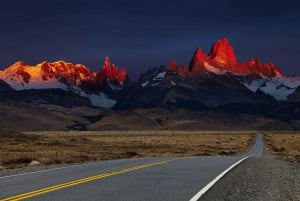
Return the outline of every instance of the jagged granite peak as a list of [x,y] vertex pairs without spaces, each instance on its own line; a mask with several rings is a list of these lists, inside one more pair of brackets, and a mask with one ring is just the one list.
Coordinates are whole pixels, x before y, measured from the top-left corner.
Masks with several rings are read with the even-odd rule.
[[179,67],[176,60],[174,59],[172,59],[169,64],[168,67],[169,70],[173,71],[177,71]]
[[197,48],[193,56],[189,66],[189,71],[194,72],[205,72],[208,70],[205,67],[205,62],[206,64],[209,60],[209,56],[204,53],[201,48]]
[[251,74],[256,74],[267,77],[278,77],[283,76],[282,71],[275,65],[271,63],[263,64],[257,58],[251,59],[247,62],[238,63],[234,50],[228,39],[223,37],[213,44],[210,51],[208,55],[204,54],[201,48],[197,48],[191,60],[189,67],[189,71],[192,73],[204,73],[211,72],[216,73],[223,74],[227,72],[240,75],[242,74],[246,75]]
[[123,85],[126,80],[128,77],[126,70],[122,68],[119,71],[119,69],[115,64],[111,64],[110,59],[109,57],[106,57],[104,63],[104,64],[99,74],[99,76],[100,82],[104,82],[105,80],[109,80],[113,82],[117,82],[122,85]]
[[221,69],[222,70],[232,70],[232,68],[235,68],[238,63],[238,62],[236,57],[232,46],[229,42],[227,38],[223,37],[222,38],[213,44],[209,53],[210,63],[211,64]]
[[183,64],[183,66],[182,67],[178,69],[178,73],[182,75],[187,75],[189,72],[188,65],[187,64]]
[[110,62],[110,58],[107,56],[106,55],[104,63],[103,68],[110,68],[111,63]]
[[176,72],[181,75],[187,75],[189,71],[189,70],[186,64],[182,64],[184,65],[182,67],[178,67],[180,66],[178,65],[176,60],[174,59],[172,60],[171,60],[168,66],[168,70]]
[[25,62],[21,61],[15,63],[11,66],[1,71],[0,72],[0,78],[10,85],[13,88],[17,90],[34,89],[52,89],[57,88],[73,92],[80,95],[90,98],[93,104],[97,106],[112,107],[116,101],[122,94],[124,90],[124,85],[129,79],[125,69],[118,69],[115,65],[111,65],[108,56],[104,62],[103,68],[98,72],[92,72],[89,68],[82,64],[75,64],[63,61],[49,62],[45,61],[33,66],[27,65]]
[[[238,63],[232,46],[226,38],[220,38],[212,47],[209,55],[206,55],[201,48],[197,48],[192,58],[188,69],[185,64],[181,69],[175,59],[171,60],[167,68],[155,68],[142,75],[139,80],[138,85],[140,87],[148,90],[154,88],[154,90],[158,88],[178,87],[184,85],[185,87],[187,82],[192,83],[191,87],[204,80],[208,82],[213,81],[211,82],[212,86],[216,84],[212,83],[217,82],[231,85],[230,80],[234,80],[235,84],[231,86],[234,88],[234,85],[242,85],[252,92],[255,93],[262,93],[279,101],[284,101],[288,99],[288,96],[294,93],[296,89],[300,84],[300,78],[293,78],[284,76],[279,68],[272,63],[262,64],[258,58],[251,59],[247,62]],[[205,87],[218,91],[218,89],[213,89],[210,85]],[[224,82],[225,79],[227,83]]]
[[261,64],[260,60],[256,58],[252,58],[247,62],[243,62],[238,64],[238,67],[236,71],[238,73],[257,74],[268,77],[279,77],[283,76],[282,70],[272,63]]

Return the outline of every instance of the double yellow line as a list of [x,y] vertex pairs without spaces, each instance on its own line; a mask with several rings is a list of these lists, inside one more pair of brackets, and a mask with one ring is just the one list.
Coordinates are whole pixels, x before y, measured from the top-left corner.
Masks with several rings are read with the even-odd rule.
[[72,181],[53,186],[48,187],[30,192],[13,196],[2,199],[0,201],[17,201],[29,198],[48,193],[54,191],[66,188],[84,183],[96,180],[102,179],[108,177],[125,173],[142,169],[167,163],[171,161],[169,160],[164,160],[166,161],[161,161],[132,167],[116,171],[101,174],[85,178]]

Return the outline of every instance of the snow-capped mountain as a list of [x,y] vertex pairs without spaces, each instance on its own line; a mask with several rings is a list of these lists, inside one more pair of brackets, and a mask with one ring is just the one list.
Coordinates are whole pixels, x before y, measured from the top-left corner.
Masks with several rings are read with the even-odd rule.
[[242,77],[241,78],[242,83],[250,90],[254,92],[258,91],[259,90],[274,97],[277,100],[284,101],[289,99],[288,97],[293,94],[296,90],[299,85],[300,87],[300,77],[288,77],[284,76],[272,77],[268,77],[260,76],[255,79],[249,80],[246,79]]
[[204,73],[210,72],[220,74],[230,73],[234,75],[251,91],[256,92],[259,90],[267,94],[273,96],[277,100],[287,100],[289,95],[293,93],[300,84],[300,77],[290,77],[284,76],[280,69],[272,63],[262,64],[259,59],[255,58],[250,59],[248,62],[243,62],[239,63],[236,58],[233,48],[229,42],[226,38],[221,38],[220,40],[213,44],[209,54],[205,55],[200,48],[197,49],[190,63],[190,72],[194,73],[200,72]]
[[139,82],[140,87],[145,88],[145,87],[178,86],[178,82],[185,83],[192,81],[196,82],[201,82],[205,79],[210,79],[212,78],[221,83],[228,78],[235,82],[237,81],[251,91],[255,93],[262,93],[271,96],[277,100],[288,100],[288,97],[295,92],[296,88],[300,85],[300,77],[290,77],[284,76],[280,69],[272,63],[263,64],[257,59],[250,59],[249,62],[238,62],[234,52],[234,49],[226,38],[222,38],[213,44],[208,55],[202,52],[201,48],[197,48],[190,62],[189,67],[186,64],[181,67],[177,64],[176,60],[172,60],[167,68],[162,67],[153,69],[140,77]]
[[58,61],[50,63],[45,61],[34,66],[27,65],[25,62],[20,61],[15,63],[11,66],[1,71],[0,72],[0,78],[10,85],[14,90],[41,89],[61,89],[66,91],[70,91],[78,95],[89,98],[92,104],[92,105],[104,107],[112,107],[125,90],[129,81],[127,73],[124,69],[118,69],[115,65],[110,63],[110,59],[106,57],[102,69],[98,72],[93,72],[87,67],[81,64],[74,64],[63,61]]
[[[194,108],[213,108],[231,104],[247,104],[258,105],[275,104],[281,101],[298,102],[300,95],[300,77],[289,77],[284,75],[278,67],[271,63],[263,64],[257,59],[251,59],[247,62],[239,62],[235,55],[234,49],[226,38],[222,38],[212,45],[210,52],[206,54],[199,48],[197,48],[189,64],[185,64],[181,67],[177,64],[176,60],[172,60],[167,67],[163,66],[157,67],[149,70],[140,76],[137,83],[131,83],[125,69],[119,69],[106,57],[102,68],[97,72],[93,72],[87,67],[81,64],[74,64],[62,61],[50,62],[43,62],[32,67],[21,61],[16,63],[0,72],[0,90],[11,90],[2,80],[9,84],[13,89],[18,91],[38,89],[59,89],[76,94],[80,96],[89,98],[92,105],[109,108],[114,107],[118,109],[131,109],[139,107],[148,107],[165,106]],[[34,91],[35,96],[42,94],[45,100],[49,95],[49,91],[41,93]],[[21,97],[25,94],[30,94],[30,92],[14,94],[18,97]],[[77,105],[85,101],[79,98],[76,103]]]
[[177,107],[186,107],[194,109],[198,108],[217,107],[233,104],[244,104],[261,105],[276,104],[277,101],[283,101],[291,99],[297,100],[296,96],[292,96],[300,84],[300,77],[290,77],[284,76],[280,69],[272,63],[263,64],[257,59],[252,59],[248,62],[238,62],[233,49],[229,42],[226,38],[222,38],[213,44],[208,56],[199,48],[197,48],[190,62],[189,66],[185,64],[180,68],[175,59],[170,62],[168,67],[162,66],[151,69],[147,72],[141,75],[136,86],[129,91],[126,96],[117,103],[116,108],[154,107],[167,105]]
[[208,108],[213,108],[234,103],[245,104],[267,104],[276,100],[274,98],[261,92],[262,91],[253,92],[241,83],[241,81],[231,74],[217,74],[210,72],[203,74],[196,74],[188,73],[183,75],[164,66],[159,66],[161,67],[154,68],[141,75],[136,86],[130,89],[122,99],[114,106],[119,109],[149,108],[153,107],[168,106],[179,108],[199,109]]

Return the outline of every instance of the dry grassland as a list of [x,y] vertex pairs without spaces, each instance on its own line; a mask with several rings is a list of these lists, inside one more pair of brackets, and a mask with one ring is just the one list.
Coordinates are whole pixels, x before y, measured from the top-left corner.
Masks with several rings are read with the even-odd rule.
[[275,131],[277,132],[265,132],[265,139],[267,147],[268,150],[273,154],[277,156],[282,159],[293,162],[300,162],[300,132],[279,132]]
[[21,167],[29,164],[33,161],[37,161],[42,164],[46,165],[64,163],[75,163],[96,160],[103,160],[140,157],[173,156],[228,155],[242,153],[250,145],[255,134],[252,132],[217,132],[211,131],[207,132],[175,131],[99,131],[73,132],[24,132],[24,133],[0,131],[0,160],[2,168],[12,168]]

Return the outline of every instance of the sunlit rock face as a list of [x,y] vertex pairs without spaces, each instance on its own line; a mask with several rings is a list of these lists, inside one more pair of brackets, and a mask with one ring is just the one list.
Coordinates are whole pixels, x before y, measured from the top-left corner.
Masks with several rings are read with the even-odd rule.
[[173,60],[171,60],[168,66],[168,69],[172,71],[177,71],[179,67],[178,66],[177,62],[174,58]]
[[176,60],[174,59],[172,60],[171,60],[168,66],[168,70],[176,72],[180,74],[180,75],[184,75],[188,74],[189,70],[187,65],[185,63],[182,67],[178,67],[180,66],[178,65]]
[[[170,62],[164,78],[160,80],[160,84],[156,83],[156,78],[152,84],[151,78],[147,79],[142,79],[141,86],[158,87],[164,84],[172,87],[181,85],[179,84],[183,79],[184,85],[187,82],[195,82],[195,84],[200,83],[205,79],[216,81],[223,84],[225,80],[229,82],[237,81],[249,90],[255,93],[263,93],[281,101],[290,100],[294,100],[293,95],[300,83],[300,77],[295,77],[285,76],[277,66],[272,63],[261,63],[258,58],[252,58],[248,61],[244,62],[238,62],[233,47],[227,39],[223,37],[213,44],[208,55],[203,52],[201,48],[197,48],[190,62],[188,70],[186,64],[184,67],[180,68],[175,59]],[[151,71],[149,77],[153,76]],[[205,88],[203,82],[201,85]],[[231,85],[232,83],[227,84],[227,86]],[[213,84],[212,85],[206,88],[210,88]]]
[[119,69],[113,64],[112,66],[110,63],[110,59],[106,56],[105,62],[102,68],[99,72],[92,72],[89,68],[82,64],[76,64],[70,63],[63,61],[58,61],[50,63],[45,61],[41,63],[34,66],[27,65],[25,62],[21,61],[15,63],[11,66],[7,68],[0,72],[0,78],[10,84],[13,88],[17,89],[36,88],[43,88],[43,86],[47,87],[51,87],[51,84],[57,84],[62,83],[71,85],[75,85],[79,86],[84,83],[88,83],[98,85],[100,85],[107,80],[113,81],[123,85],[127,78],[127,73],[125,69]]
[[259,74],[268,77],[279,77],[283,75],[281,71],[277,66],[272,63],[261,64],[259,60],[260,59],[251,59],[247,62],[243,62],[239,64],[238,65],[238,72],[242,73],[253,74]]
[[208,56],[204,53],[203,52],[201,48],[197,48],[192,59],[190,63],[190,69],[188,69],[192,72],[204,72],[208,70],[205,67],[205,63],[208,63],[209,61],[209,56]]
[[100,82],[104,82],[107,79],[113,81],[115,81],[121,84],[122,84],[126,81],[127,77],[127,73],[125,69],[118,69],[118,67],[114,65],[116,64],[111,64],[109,57],[106,57],[105,60],[104,64],[99,74],[99,76]]
[[197,48],[191,60],[189,67],[189,71],[192,73],[215,72],[223,73],[230,72],[236,74],[256,74],[268,77],[278,77],[282,76],[282,72],[278,67],[271,63],[263,64],[260,63],[259,59],[251,59],[247,62],[243,62],[239,63],[235,55],[234,50],[232,46],[229,42],[227,38],[223,37],[212,45],[211,50],[207,56],[200,48]]
[[92,72],[89,68],[82,64],[75,64],[63,61],[48,62],[46,61],[33,66],[27,65],[25,62],[21,61],[15,63],[11,66],[1,71],[0,72],[0,79],[3,80],[16,90],[33,89],[57,89],[57,88],[73,92],[80,95],[97,100],[96,106],[104,106],[101,102],[110,100],[109,106],[112,106],[115,101],[122,93],[128,84],[129,80],[127,73],[125,69],[120,69],[113,64],[110,63],[110,59],[106,57],[102,68],[97,72]]
[[229,42],[225,37],[221,38],[221,39],[214,43],[210,51],[209,56],[210,60],[210,64],[215,66],[223,70],[234,70],[236,67],[238,63],[234,52],[233,48]]

